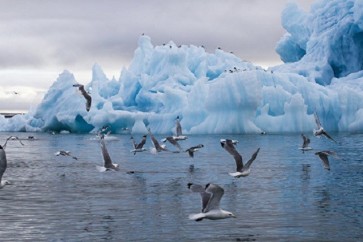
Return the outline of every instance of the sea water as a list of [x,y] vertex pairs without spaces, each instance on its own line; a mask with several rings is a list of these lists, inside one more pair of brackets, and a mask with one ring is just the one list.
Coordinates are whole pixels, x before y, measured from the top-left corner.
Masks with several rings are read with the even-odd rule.
[[[0,145],[4,144],[6,138],[11,135],[23,139],[23,147],[18,141],[9,141],[6,147],[8,166],[3,178],[13,183],[0,189],[0,241],[187,241],[357,241],[363,239],[363,134],[331,134],[338,143],[306,133],[311,140],[312,151],[304,152],[298,149],[302,143],[301,134],[233,135],[209,135],[191,136],[186,140],[179,142],[184,149],[199,144],[205,145],[191,159],[186,152],[177,153],[165,152],[154,154],[148,151],[133,155],[130,135],[113,135],[106,140],[106,146],[114,163],[120,164],[120,171],[99,172],[95,167],[104,165],[99,142],[96,135],[31,133],[0,133]],[[198,222],[187,219],[189,214],[201,212],[200,194],[191,192],[187,187],[188,182],[200,184],[216,183],[225,189],[220,208],[233,212],[237,218],[211,221],[205,220]],[[227,173],[235,171],[236,166],[233,157],[222,148],[219,141],[222,137],[239,140],[236,148],[246,162],[257,148],[262,148],[251,167],[251,173],[248,177],[234,178]],[[324,169],[320,160],[314,153],[323,150],[334,150],[340,158],[329,157],[331,170]],[[58,150],[69,150],[78,160],[62,156],[54,156]],[[152,148],[149,136],[144,148]],[[178,150],[170,144],[166,145],[171,151]],[[34,136],[35,140],[25,140],[30,135]],[[137,142],[142,136],[134,135]],[[156,135],[160,141],[164,136]]]

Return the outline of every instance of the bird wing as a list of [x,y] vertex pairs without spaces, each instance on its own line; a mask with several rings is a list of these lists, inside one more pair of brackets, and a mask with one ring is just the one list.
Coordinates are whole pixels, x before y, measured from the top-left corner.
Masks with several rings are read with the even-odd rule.
[[176,125],[176,136],[181,136],[182,134],[182,128],[179,120],[177,118]]
[[143,137],[140,143],[136,145],[135,149],[139,149],[143,148],[143,147],[146,142],[146,137]]
[[157,151],[164,150],[160,145],[157,140],[153,135],[150,130],[148,130],[149,132],[150,137],[153,143],[155,148]]
[[336,143],[337,143],[324,129],[322,133],[322,134],[326,136],[328,138]]
[[80,84],[79,89],[86,100],[86,107],[87,111],[89,111],[91,106],[92,99],[90,95],[86,92],[83,85],[81,85]]
[[111,158],[108,152],[105,144],[104,139],[101,139],[101,148],[104,161],[104,167],[107,168],[111,168],[113,166]]
[[329,153],[325,151],[321,152],[318,152],[318,155],[321,160],[323,164],[324,168],[330,170],[329,160],[328,159],[328,155]]
[[318,116],[316,112],[314,112],[314,116],[317,127],[319,129],[322,127]]
[[17,140],[21,143],[20,144],[24,146],[24,145],[21,141],[17,136],[11,136],[7,138],[3,146],[3,148],[4,150],[6,146],[8,141],[11,140]]
[[259,154],[260,148],[258,148],[255,153],[251,156],[250,160],[245,164],[245,166],[247,169],[251,166],[252,162],[256,159],[258,152]]
[[201,196],[202,200],[202,212],[205,212],[205,210],[207,206],[209,201],[212,194],[206,192],[204,187],[203,186],[198,184],[188,183],[188,188],[193,192],[199,192]]
[[172,144],[178,148],[180,151],[182,149],[178,142],[172,137],[167,137],[166,139]]
[[194,157],[194,153],[192,149],[188,149],[187,151],[190,157]]
[[210,193],[212,194],[207,205],[204,210],[204,212],[207,212],[214,209],[218,209],[220,204],[220,201],[224,193],[224,189],[221,187],[215,184],[207,184],[206,190],[206,193]]
[[2,179],[2,177],[7,167],[7,162],[6,155],[4,150],[0,145],[0,183]]
[[226,139],[225,142],[221,142],[221,146],[229,153],[234,157],[236,164],[236,169],[237,171],[241,171],[243,167],[243,164],[242,157],[235,148],[235,147],[230,139]]

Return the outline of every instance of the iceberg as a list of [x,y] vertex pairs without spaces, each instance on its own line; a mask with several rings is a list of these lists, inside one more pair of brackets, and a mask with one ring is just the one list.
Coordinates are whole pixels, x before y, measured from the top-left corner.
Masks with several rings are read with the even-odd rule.
[[138,46],[129,67],[122,69],[119,79],[109,79],[98,64],[93,65],[92,80],[85,87],[92,96],[92,107],[87,113],[84,99],[72,85],[77,83],[72,73],[65,70],[52,85],[37,108],[24,115],[18,115],[10,119],[0,116],[0,131],[68,131],[74,133],[95,133],[108,124],[113,133],[122,133],[128,130],[134,133],[146,133],[149,127],[153,133],[164,134],[172,134],[175,128],[175,118],[179,115],[184,134],[253,133],[311,132],[315,128],[314,111],[318,114],[325,129],[331,132],[363,132],[363,0],[318,0],[312,5],[309,13],[302,11],[295,3],[289,3],[282,14],[282,24],[287,32],[277,44],[276,50],[284,64],[264,69],[223,50],[216,49],[214,53],[209,53],[201,46],[187,45],[177,46],[172,41],[162,46],[153,46],[150,36],[142,35],[138,41]]

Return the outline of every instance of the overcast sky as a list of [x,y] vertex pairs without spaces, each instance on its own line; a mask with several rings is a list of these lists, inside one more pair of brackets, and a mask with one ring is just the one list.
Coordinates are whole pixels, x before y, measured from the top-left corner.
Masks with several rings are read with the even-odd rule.
[[[91,78],[91,69],[94,63],[100,64],[109,78],[114,76],[118,79],[122,68],[128,66],[137,47],[137,40],[142,33],[150,36],[154,46],[172,41],[178,44],[204,45],[209,53],[220,47],[227,52],[231,51],[240,58],[266,67],[281,63],[275,51],[275,45],[285,32],[281,25],[281,12],[289,1],[296,2],[303,10],[308,11],[313,0],[163,0],[134,0],[130,1],[116,0],[101,1],[97,0],[0,0],[0,111],[17,109],[26,110],[36,105],[50,86],[64,69],[71,71],[79,82],[88,83]],[[20,94],[13,94],[14,90]]]

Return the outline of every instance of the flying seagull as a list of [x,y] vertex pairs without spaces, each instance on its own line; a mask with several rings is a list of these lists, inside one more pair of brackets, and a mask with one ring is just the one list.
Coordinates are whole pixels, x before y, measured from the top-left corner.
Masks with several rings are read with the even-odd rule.
[[131,138],[134,149],[130,151],[134,153],[134,155],[138,152],[142,152],[147,150],[144,148],[143,147],[146,142],[147,135],[143,135],[143,137],[141,141],[137,144],[134,139],[132,135]]
[[205,187],[205,188],[201,185],[190,183],[188,183],[188,187],[191,191],[200,193],[202,200],[202,213],[193,214],[189,215],[189,219],[197,221],[200,221],[204,219],[209,219],[213,220],[229,218],[235,218],[235,215],[231,212],[220,209],[220,201],[224,193],[224,189],[218,185],[209,183]]
[[184,140],[188,138],[188,137],[182,134],[182,128],[180,122],[179,116],[177,116],[176,121],[176,136],[173,138],[176,140]]
[[7,168],[7,160],[5,150],[6,145],[9,140],[14,140],[14,139],[18,140],[23,146],[23,144],[18,138],[18,137],[11,136],[7,138],[3,146],[0,145],[0,188],[2,188],[6,185],[12,184],[10,182],[6,180],[2,180],[3,175]]
[[318,155],[321,160],[323,164],[323,167],[328,170],[330,170],[330,167],[328,157],[330,155],[336,157],[334,158],[338,158],[337,154],[333,151],[325,150],[327,151],[320,151],[315,153],[315,155]]
[[59,155],[64,156],[68,156],[76,160],[78,160],[78,158],[74,156],[72,156],[70,151],[67,151],[61,150],[55,153],[56,156],[61,156]]
[[163,145],[161,146],[157,140],[151,132],[150,128],[149,127],[148,132],[149,134],[153,144],[156,152],[167,151],[168,151],[165,147],[165,145]]
[[188,153],[190,157],[194,157],[194,152],[198,151],[199,149],[204,147],[204,146],[203,144],[199,144],[195,146],[193,146],[191,147],[186,150],[185,152],[189,152]]
[[222,147],[229,153],[234,157],[236,163],[237,169],[236,167],[236,172],[232,173],[228,173],[232,176],[238,178],[242,176],[248,176],[250,173],[250,167],[253,161],[255,160],[260,149],[261,148],[258,148],[249,161],[244,165],[243,164],[242,157],[235,148],[232,142],[232,140],[228,139],[226,139],[225,142],[220,142]]
[[320,137],[322,135],[326,136],[328,138],[336,143],[337,143],[324,129],[322,126],[318,116],[316,112],[314,112],[314,116],[317,127],[317,129],[314,129],[313,132],[314,136],[316,136]]
[[104,166],[102,167],[97,166],[98,170],[102,172],[104,171],[113,170],[119,170],[118,164],[113,164],[110,156],[107,150],[104,140],[104,139],[101,135],[100,145],[101,143],[101,149],[104,161]]
[[90,110],[92,99],[90,95],[85,91],[84,86],[85,85],[79,84],[74,84],[73,87],[78,87],[79,90],[86,100],[86,108],[87,112]]
[[298,149],[301,149],[304,154],[304,151],[308,151],[313,149],[309,146],[310,142],[310,139],[308,138],[303,134],[301,134],[302,140],[303,138],[303,143],[301,148]]

